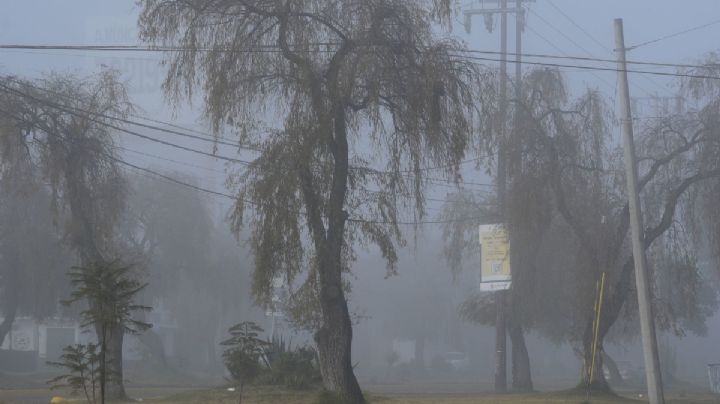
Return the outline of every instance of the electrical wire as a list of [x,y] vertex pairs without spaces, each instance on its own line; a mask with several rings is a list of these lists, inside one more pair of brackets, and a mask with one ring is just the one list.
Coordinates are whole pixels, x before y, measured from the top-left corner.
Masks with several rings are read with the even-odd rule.
[[626,48],[627,51],[633,50],[638,48],[644,46],[652,44],[683,35],[687,33],[693,32],[699,30],[715,25],[720,24],[720,19],[719,19],[698,26],[667,35],[635,45]]
[[547,3],[568,20],[577,28],[581,31],[588,37],[602,48],[609,51],[611,50],[605,45],[593,36],[573,19],[560,8],[554,4],[553,0],[547,0]]
[[[144,167],[142,167],[106,153],[102,153],[103,157],[122,165],[162,179],[198,192],[204,193],[229,199],[236,201],[237,197],[233,195],[222,192],[212,190],[185,182],[172,177]],[[382,224],[415,226],[427,224],[445,224],[457,222],[462,222],[470,220],[484,220],[481,218],[467,218],[452,220],[411,221],[395,221],[373,220],[350,218],[346,221],[353,223]],[[35,125],[23,118],[17,116],[0,108],[0,112],[12,118],[28,124]],[[258,206],[261,204],[244,198],[243,202],[253,206]],[[300,215],[305,215],[301,212],[293,212]]]
[[[90,118],[89,115],[101,116],[104,119],[117,120],[131,125],[133,121],[117,117],[97,113],[84,109],[59,105],[48,100],[43,100],[21,91],[0,84],[0,91],[10,92],[44,104],[59,110],[91,121],[118,131],[171,147],[198,154],[248,166],[253,163],[248,161],[237,159],[203,151],[159,139],[114,125],[97,119]],[[403,170],[396,173],[381,171],[363,167],[351,167],[351,169],[372,172],[376,174],[387,175],[413,175],[414,170]],[[433,178],[429,182],[436,182],[443,181],[449,184],[476,185],[487,186],[486,184],[474,184]],[[419,169],[422,171],[434,170],[452,167],[455,165],[450,164],[431,167],[426,167]],[[462,161],[458,163],[459,165],[477,161],[490,156],[482,156]],[[42,90],[39,86],[34,88]]]
[[[225,145],[233,147],[257,152],[261,151],[260,149],[212,138],[194,135],[152,125],[142,123],[124,118],[85,110],[86,113],[106,119],[110,119],[131,125],[175,135],[211,143]],[[15,83],[67,99],[73,99],[65,94],[21,81],[13,77],[5,76],[6,79]],[[169,125],[171,124],[160,121],[156,121]],[[142,119],[150,120],[150,118],[142,117]]]
[[[565,64],[561,63],[555,63],[537,62],[525,60],[519,63],[542,66],[564,68],[574,68],[584,70],[595,71],[625,72],[629,73],[655,75],[659,76],[688,78],[712,80],[720,80],[720,76],[715,76],[700,74],[674,73],[650,71],[631,69],[620,69],[616,67],[612,68],[608,67],[590,66]],[[454,54],[450,54],[451,56],[473,60],[496,62],[501,62],[501,59]],[[517,63],[517,61],[508,58],[507,63]]]
[[[90,115],[100,116],[101,114],[96,113],[71,107],[66,107],[47,100],[39,99],[31,95],[15,89],[8,87],[4,84],[0,84],[0,91],[13,93],[30,99],[36,102],[41,103],[58,110],[90,121],[109,128],[147,140],[182,150],[214,158],[228,161],[248,166],[253,163],[248,161],[206,152],[180,145],[159,139],[100,120],[91,117]],[[117,119],[106,115],[105,119]],[[79,113],[73,110],[79,110]]]
[[208,167],[196,165],[189,163],[171,159],[156,155],[124,147],[120,146],[116,146],[113,148],[134,154],[156,159],[181,165],[188,167],[200,169],[207,171],[224,174],[226,172],[219,170]]
[[[88,45],[24,45],[7,44],[0,45],[0,49],[31,49],[75,50],[118,52],[126,52],[130,51],[143,52],[174,52],[186,50],[192,50],[200,52],[205,51],[209,51],[209,49],[199,48],[195,49],[178,47],[170,48],[164,48],[146,47],[134,45],[122,45],[118,46],[108,45],[100,45],[96,46]],[[529,57],[555,59],[561,59],[613,63],[617,63],[617,60],[612,59],[587,56],[542,54],[532,53],[519,53],[524,57]],[[707,65],[673,63],[632,60],[628,60],[627,64],[663,67],[688,68],[704,68],[709,66]],[[281,53],[280,48],[274,45],[269,45],[260,49],[251,49],[239,51],[232,49],[226,50],[230,52],[253,53]],[[502,55],[502,53],[497,51],[476,49],[469,48],[457,52],[466,53],[473,53]],[[314,46],[336,46],[341,44],[329,42],[327,43],[312,43],[307,45]],[[517,53],[507,52],[508,56],[518,55]],[[651,74],[655,72],[645,72],[639,71],[634,73],[644,73]],[[308,52],[317,52],[313,50],[305,50]],[[561,33],[568,38],[567,34]],[[577,43],[573,39],[572,43]],[[578,47],[584,48],[578,44]]]
[[[613,49],[606,46],[599,41],[572,18],[558,7],[551,2],[551,6],[565,18],[569,21],[585,35],[598,45],[605,51],[612,55]],[[657,82],[651,78],[647,76],[640,76],[645,80],[665,92],[669,91],[667,87]],[[635,82],[631,84],[647,93],[647,91],[638,86]],[[591,55],[591,53],[586,50],[587,53]]]
[[[586,59],[594,59],[591,52],[581,45],[568,35],[551,23],[541,15],[530,8],[530,12],[536,16],[548,26],[579,49],[586,53],[587,55],[591,55]],[[652,95],[652,92],[649,91],[641,86],[637,85],[636,83],[632,83],[632,85],[648,95]],[[594,76],[603,82],[607,85],[612,88],[612,85],[605,79],[601,77],[597,74],[593,73],[593,77]],[[564,52],[551,43],[551,45],[557,49],[562,53]],[[612,62],[617,64],[617,61]],[[535,30],[534,32],[539,35]]]

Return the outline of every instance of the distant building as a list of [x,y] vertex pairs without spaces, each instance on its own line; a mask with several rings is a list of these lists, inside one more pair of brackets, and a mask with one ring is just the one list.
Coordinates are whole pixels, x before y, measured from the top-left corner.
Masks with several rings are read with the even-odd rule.
[[[11,372],[33,372],[45,366],[48,361],[58,361],[65,347],[76,344],[85,344],[97,341],[93,329],[82,329],[78,321],[56,317],[38,321],[29,317],[18,317],[13,324],[12,329],[0,347],[0,371]],[[162,302],[157,302],[152,312],[149,313],[147,319],[153,326],[152,330],[157,334],[162,344],[166,357],[173,357],[175,353],[175,342],[177,330],[177,326],[169,311],[165,309]],[[137,361],[144,360],[146,347],[138,336],[126,335],[123,348],[123,356],[125,361]]]

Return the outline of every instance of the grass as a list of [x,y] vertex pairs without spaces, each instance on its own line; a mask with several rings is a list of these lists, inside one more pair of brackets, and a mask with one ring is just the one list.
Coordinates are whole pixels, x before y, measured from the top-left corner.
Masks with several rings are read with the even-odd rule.
[[[585,404],[638,404],[647,403],[647,400],[638,399],[637,394],[633,395],[594,397],[587,403],[585,395],[572,391],[565,392],[497,395],[489,394],[413,394],[381,395],[366,393],[369,404]],[[270,386],[253,386],[248,388],[243,398],[243,404],[318,404],[320,390],[296,391]],[[238,402],[238,393],[227,391],[227,387],[214,389],[190,391],[159,399],[145,399],[144,403],[163,404],[230,404]],[[720,404],[720,396],[700,393],[672,393],[666,395],[666,404]],[[0,404],[4,404],[9,397],[1,397]],[[76,398],[69,403],[84,403]],[[23,398],[22,391],[18,391],[18,398]],[[38,394],[39,389],[26,392]],[[11,397],[9,403],[14,402]]]
[[[243,396],[243,404],[272,404],[276,403],[299,404],[314,404],[316,403],[319,392],[314,390],[302,391],[291,391],[276,387],[270,386],[252,386],[245,389],[247,390]],[[225,388],[218,388],[216,389],[204,390],[176,395],[165,399],[155,400],[146,400],[145,402],[168,404],[173,403],[190,403],[197,404],[234,403],[238,402],[238,392],[230,392]]]
[[[586,402],[586,396],[567,392],[558,393],[543,393],[516,395],[469,395],[383,396],[366,395],[370,403],[391,404],[581,404]],[[250,387],[244,396],[243,404],[265,404],[276,403],[299,404],[316,404],[319,395],[319,391],[289,391],[274,387]],[[159,404],[182,403],[204,404],[217,403],[236,403],[238,399],[237,392],[229,392],[225,389],[213,389],[182,394],[161,400],[149,400],[145,401]],[[668,395],[666,404],[703,404],[720,403],[720,397],[702,394],[682,396],[678,395]],[[605,404],[642,403],[648,401],[620,396],[607,396],[591,399],[588,404]]]

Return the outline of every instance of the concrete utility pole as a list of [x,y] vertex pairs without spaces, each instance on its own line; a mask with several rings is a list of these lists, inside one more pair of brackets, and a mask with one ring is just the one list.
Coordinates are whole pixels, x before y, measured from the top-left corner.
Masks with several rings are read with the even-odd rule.
[[648,280],[645,249],[638,184],[638,175],[634,144],[626,59],[626,52],[622,19],[615,19],[614,23],[615,31],[615,49],[618,54],[618,69],[619,85],[623,124],[624,152],[626,170],[633,253],[643,349],[648,393],[650,404],[664,404],[664,399],[660,368],[656,333],[650,297],[650,288]]
[[[520,84],[522,73],[521,67],[522,37],[522,27],[524,23],[524,15],[522,7],[523,1],[536,1],[534,0],[509,0],[515,2],[515,8],[508,8],[508,0],[483,0],[481,4],[490,3],[496,4],[498,8],[481,8],[464,11],[466,32],[470,33],[471,29],[472,17],[476,15],[483,15],[485,19],[485,27],[492,32],[494,14],[500,14],[501,26],[500,96],[499,133],[500,140],[497,173],[497,186],[498,198],[502,217],[505,217],[508,159],[508,152],[506,130],[507,104],[507,35],[508,13],[516,13],[516,99],[520,99]],[[507,393],[507,344],[505,311],[507,290],[495,291],[496,303],[496,356],[495,379],[495,393]]]
[[[498,198],[503,220],[506,215],[507,159],[506,119],[507,107],[507,13],[503,12],[501,16],[501,51],[500,74],[500,144],[498,162],[497,184],[498,188]],[[505,317],[505,309],[507,297],[507,291],[503,290],[496,292],[496,355],[495,390],[498,394],[507,392],[507,321]],[[507,9],[507,0],[501,0],[500,9]]]

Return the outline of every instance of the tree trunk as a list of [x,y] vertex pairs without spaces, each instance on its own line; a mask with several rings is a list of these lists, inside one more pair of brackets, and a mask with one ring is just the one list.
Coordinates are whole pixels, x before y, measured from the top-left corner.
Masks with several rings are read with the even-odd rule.
[[[13,324],[17,315],[18,302],[16,298],[11,298],[8,302],[8,306],[2,310],[5,316],[2,323],[0,323],[0,346],[5,342],[5,337],[9,334]],[[8,291],[7,293],[13,293]]]
[[12,329],[13,324],[16,318],[19,304],[19,292],[20,288],[19,281],[19,253],[15,252],[10,254],[7,271],[9,271],[6,275],[4,282],[6,282],[4,290],[5,298],[2,302],[4,306],[2,310],[4,316],[3,321],[0,325],[0,346],[4,343],[5,337],[9,334]]
[[[601,329],[599,334],[595,351],[593,349],[593,332],[592,321],[587,327],[583,340],[583,376],[581,388],[587,388],[592,392],[596,392],[604,394],[612,392],[605,378],[603,370],[603,342],[605,334]],[[593,352],[597,353],[593,362]]]
[[162,340],[160,336],[155,332],[151,328],[138,335],[140,342],[147,347],[151,354],[157,361],[162,367],[167,367],[167,358]]
[[336,394],[343,403],[354,404],[361,404],[365,403],[363,395],[353,371],[351,359],[352,331],[352,326],[347,304],[342,287],[340,270],[340,266],[321,270],[321,279],[325,277],[325,281],[321,280],[320,299],[323,317],[323,323],[320,329],[316,332],[315,337],[318,349],[320,369],[324,385],[327,390]]
[[3,310],[4,317],[2,323],[0,323],[0,347],[4,342],[5,338],[11,330],[17,314],[18,304],[17,287],[10,286],[6,292],[9,298],[6,302],[7,306]]
[[100,342],[101,349],[100,354],[100,394],[101,404],[105,404],[106,396],[107,368],[107,330],[101,325],[99,328],[98,334],[98,338]]
[[609,382],[616,387],[620,387],[625,384],[616,362],[612,359],[613,358],[604,351],[602,354],[604,364],[608,371],[610,378]]
[[419,333],[415,341],[415,362],[419,370],[425,370],[425,359],[424,355],[425,349],[425,338],[423,334]]
[[632,277],[634,266],[632,256],[625,261],[622,267],[618,280],[609,288],[610,292],[605,295],[603,301],[598,332],[598,340],[596,349],[597,355],[595,359],[595,368],[593,371],[593,376],[591,381],[589,369],[592,363],[593,349],[592,345],[593,341],[593,325],[595,313],[593,311],[587,320],[586,327],[583,338],[583,367],[581,387],[589,388],[602,392],[610,392],[611,390],[604,376],[603,369],[603,346],[604,339],[611,327],[619,317],[621,310],[627,299],[633,284]]
[[125,400],[127,396],[124,388],[123,377],[122,349],[124,336],[124,331],[122,326],[113,326],[108,330],[106,344],[106,360],[107,366],[106,395],[111,400]]
[[529,355],[525,341],[522,326],[512,321],[508,329],[512,346],[512,391],[521,393],[532,392],[533,386]]
[[[140,342],[147,348],[154,359],[163,367],[167,367],[167,357],[161,336],[151,328],[141,333],[137,336]],[[135,320],[148,323],[147,312],[140,310],[133,313]],[[152,306],[152,302],[148,301],[143,301],[142,304],[146,306]],[[214,338],[210,340],[214,342]]]

